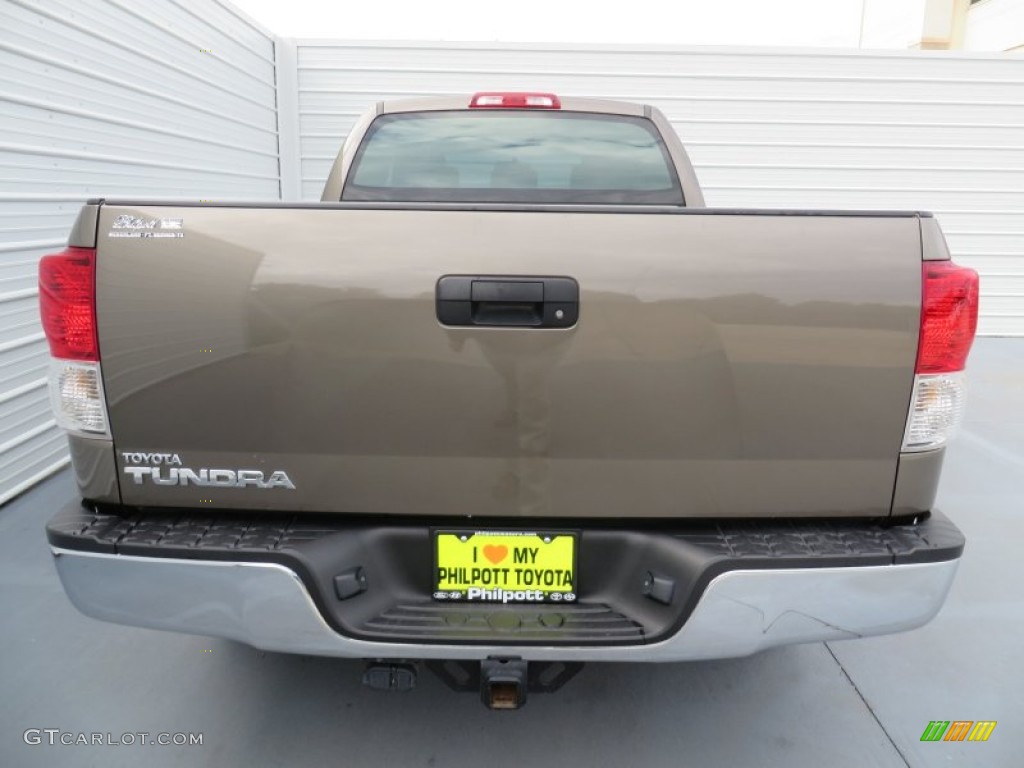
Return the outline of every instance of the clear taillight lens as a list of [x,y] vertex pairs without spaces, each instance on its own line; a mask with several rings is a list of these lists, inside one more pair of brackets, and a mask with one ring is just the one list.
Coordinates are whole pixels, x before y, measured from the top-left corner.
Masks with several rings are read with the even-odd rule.
[[936,374],[922,374],[916,376],[908,421],[903,443],[903,451],[917,451],[932,450],[943,446],[954,434],[962,419],[965,390],[965,374],[961,371],[956,373]]
[[100,368],[98,363],[87,363],[57,359],[52,359],[50,363],[50,386],[51,404],[59,426],[75,433],[85,433],[90,436],[101,437],[109,436]]

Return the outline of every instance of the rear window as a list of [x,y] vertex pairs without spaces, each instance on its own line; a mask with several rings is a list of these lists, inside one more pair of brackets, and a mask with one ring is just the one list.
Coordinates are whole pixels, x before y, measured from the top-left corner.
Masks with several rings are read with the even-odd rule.
[[358,150],[340,199],[348,201],[531,202],[549,203],[658,204],[680,205],[684,202],[678,178],[663,142],[651,120],[629,116],[553,111],[463,111],[408,113],[381,116],[373,122]]

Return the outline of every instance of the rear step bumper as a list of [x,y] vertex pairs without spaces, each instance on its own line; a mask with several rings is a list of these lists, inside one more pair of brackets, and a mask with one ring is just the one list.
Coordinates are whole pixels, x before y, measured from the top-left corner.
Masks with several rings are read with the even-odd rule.
[[[61,512],[47,528],[60,577],[72,602],[86,615],[112,622],[233,639],[270,651],[376,659],[484,659],[497,656],[536,661],[675,661],[743,656],[778,645],[884,634],[919,627],[938,613],[951,585],[964,544],[961,533],[938,512],[916,524],[894,525],[845,521],[681,525],[671,532],[580,528],[580,601],[574,605],[497,605],[436,603],[430,599],[429,528],[370,525],[305,517],[269,519],[264,515],[204,517],[158,511],[122,517],[75,506]],[[366,589],[341,599],[334,589],[334,575],[362,568]],[[672,584],[671,596],[653,599],[643,584],[649,573]]]

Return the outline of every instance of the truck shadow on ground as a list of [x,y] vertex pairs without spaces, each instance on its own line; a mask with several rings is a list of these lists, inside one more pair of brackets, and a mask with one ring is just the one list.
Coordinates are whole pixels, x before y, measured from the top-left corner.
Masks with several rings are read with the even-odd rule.
[[[823,644],[772,650],[747,659],[675,664],[590,664],[558,693],[531,695],[525,708],[512,712],[487,711],[476,695],[453,692],[423,667],[415,690],[405,693],[377,692],[360,685],[363,662],[267,653],[229,642],[213,640],[218,662],[209,668],[211,689],[245,687],[244,695],[234,696],[236,734],[267,764],[290,764],[295,743],[302,743],[303,761],[321,760],[344,765],[539,765],[561,757],[575,764],[620,766],[642,760],[649,764],[750,764],[755,743],[760,765],[789,765],[797,759],[836,765],[837,740],[862,741],[849,753],[851,766],[866,758],[889,765],[882,743],[875,754],[869,747],[882,735],[867,722],[865,708]],[[826,745],[817,735],[824,731],[833,734]]]

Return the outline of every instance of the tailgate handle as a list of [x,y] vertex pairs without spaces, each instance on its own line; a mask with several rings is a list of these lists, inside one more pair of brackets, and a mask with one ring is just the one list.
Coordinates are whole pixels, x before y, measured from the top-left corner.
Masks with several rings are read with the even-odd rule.
[[579,289],[576,280],[567,277],[446,275],[438,280],[436,288],[436,312],[438,321],[447,326],[512,327],[524,328],[568,328],[577,323],[579,307]]

